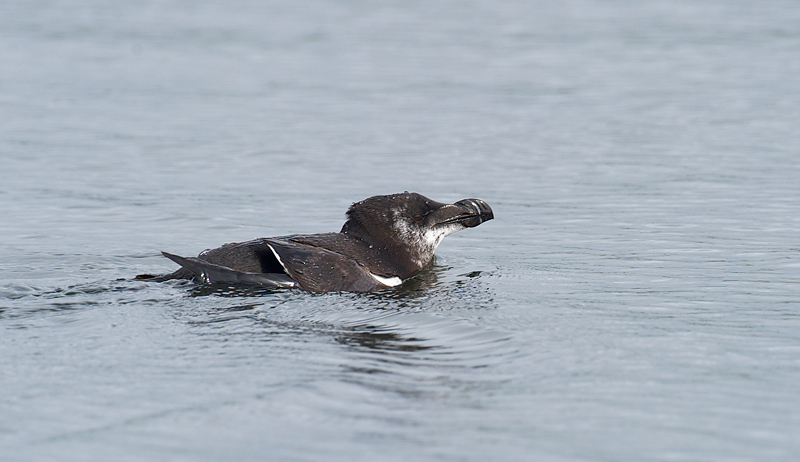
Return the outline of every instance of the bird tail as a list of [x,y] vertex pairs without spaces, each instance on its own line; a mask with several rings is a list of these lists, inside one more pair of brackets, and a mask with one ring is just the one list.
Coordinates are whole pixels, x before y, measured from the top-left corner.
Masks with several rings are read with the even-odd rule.
[[238,271],[228,267],[211,263],[194,257],[183,257],[165,252],[162,252],[163,255],[181,266],[181,269],[187,271],[196,279],[204,283],[219,283],[259,285],[271,287],[281,287],[285,288],[296,287],[296,283],[287,274],[279,273],[259,273]]

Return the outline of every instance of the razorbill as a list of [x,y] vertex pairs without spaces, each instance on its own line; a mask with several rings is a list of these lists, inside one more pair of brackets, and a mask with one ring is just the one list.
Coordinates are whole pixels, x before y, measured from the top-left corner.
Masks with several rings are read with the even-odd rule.
[[493,213],[488,204],[478,199],[466,199],[450,204],[437,202],[416,193],[405,192],[398,194],[374,196],[351,205],[346,214],[347,219],[339,233],[330,233],[262,238],[240,243],[233,243],[202,252],[197,258],[183,257],[163,252],[163,255],[182,266],[176,272],[162,276],[140,275],[136,279],[159,281],[175,279],[192,279],[206,283],[258,284],[266,286],[298,288],[311,292],[345,291],[364,292],[398,285],[431,262],[436,247],[445,236],[465,228],[474,227],[493,218]]

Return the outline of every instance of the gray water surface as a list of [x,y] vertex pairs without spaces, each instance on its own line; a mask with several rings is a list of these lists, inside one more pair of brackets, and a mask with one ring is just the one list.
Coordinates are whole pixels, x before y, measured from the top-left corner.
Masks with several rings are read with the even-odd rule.
[[[0,2],[0,455],[10,461],[436,460],[449,461],[795,461],[800,455],[800,4],[793,1],[494,1],[113,2],[87,1]],[[442,202],[479,197],[493,207],[497,219],[446,238],[433,265],[397,289],[371,294],[324,294],[130,280],[137,273],[163,273],[176,269],[159,251],[190,255],[226,243],[273,235],[337,231],[350,204],[367,196],[413,190]]]

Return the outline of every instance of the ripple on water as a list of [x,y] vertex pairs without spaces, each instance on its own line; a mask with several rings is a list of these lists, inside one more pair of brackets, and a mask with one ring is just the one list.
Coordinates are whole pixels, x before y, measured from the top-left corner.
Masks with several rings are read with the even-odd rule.
[[116,305],[136,303],[159,303],[170,299],[171,295],[148,284],[121,280],[109,280],[94,281],[75,284],[61,284],[61,280],[49,281],[45,280],[36,285],[12,281],[0,287],[0,317],[9,319],[16,318],[28,318],[67,311],[72,311],[102,305]]
[[[197,286],[189,288],[181,304],[172,305],[174,317],[192,326],[195,334],[220,341],[273,342],[271,355],[284,349],[290,361],[319,362],[322,376],[371,388],[412,394],[441,393],[464,387],[496,385],[509,378],[508,374],[489,372],[493,367],[507,363],[521,350],[509,333],[487,327],[479,321],[481,312],[496,309],[491,291],[481,285],[478,273],[454,277],[451,281],[435,280],[436,290],[423,283],[370,294],[312,294],[288,290],[277,291],[248,288]],[[431,283],[431,274],[423,275]]]
[[[376,406],[392,405],[392,399],[470,399],[474,390],[496,390],[514,377],[504,365],[512,363],[521,351],[516,340],[505,331],[488,326],[480,317],[496,309],[494,295],[479,272],[451,275],[448,267],[441,266],[430,269],[401,287],[371,294],[310,294],[300,291],[206,285],[178,282],[155,284],[138,281],[105,280],[63,285],[56,281],[45,281],[37,286],[12,282],[0,287],[8,306],[0,316],[17,319],[19,326],[29,326],[31,321],[59,314],[82,321],[66,329],[64,335],[85,336],[84,328],[114,344],[119,341],[112,325],[124,322],[126,335],[134,342],[145,341],[156,361],[149,372],[158,375],[163,362],[194,365],[191,373],[205,376],[203,370],[228,371],[235,376],[259,364],[269,368],[269,374],[260,377],[281,377],[276,393],[306,393],[310,400],[329,403],[324,408],[305,410],[323,418],[341,418],[346,409],[370,394]],[[173,322],[152,318],[160,313]]]

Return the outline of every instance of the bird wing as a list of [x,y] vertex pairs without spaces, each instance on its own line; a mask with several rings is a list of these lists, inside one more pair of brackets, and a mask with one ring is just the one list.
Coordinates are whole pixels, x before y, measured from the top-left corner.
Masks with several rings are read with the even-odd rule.
[[364,292],[372,290],[380,286],[377,280],[362,266],[352,258],[330,250],[286,239],[264,239],[287,273],[302,288],[311,292],[345,291]]

